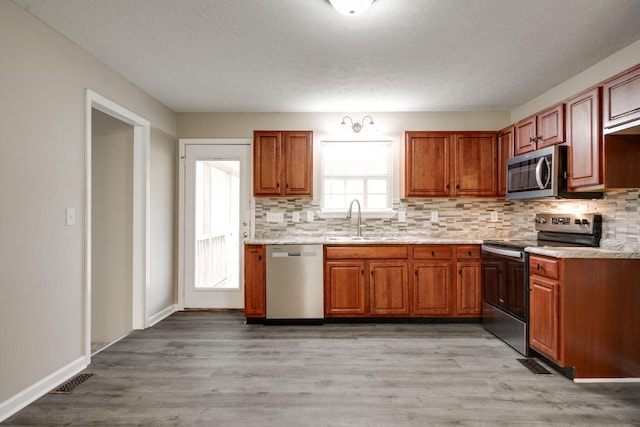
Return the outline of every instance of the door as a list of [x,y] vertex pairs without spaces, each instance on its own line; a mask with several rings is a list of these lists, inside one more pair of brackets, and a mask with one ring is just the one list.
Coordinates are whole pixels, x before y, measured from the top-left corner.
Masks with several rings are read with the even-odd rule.
[[249,234],[249,219],[250,145],[194,145],[185,146],[185,182],[184,219],[185,223],[184,254],[184,302],[185,308],[243,308],[243,259],[242,240]]

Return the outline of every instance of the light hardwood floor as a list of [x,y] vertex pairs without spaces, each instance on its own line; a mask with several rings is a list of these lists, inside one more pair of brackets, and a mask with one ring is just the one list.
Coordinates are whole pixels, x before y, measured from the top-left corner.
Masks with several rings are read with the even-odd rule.
[[522,425],[640,425],[640,384],[576,384],[554,372],[553,376],[535,376],[515,360],[522,357],[477,324],[327,324],[319,326],[278,326],[246,325],[240,312],[178,312],[150,329],[136,332],[95,356],[86,372],[96,374],[68,395],[46,395],[4,422],[2,426],[412,426],[447,425],[515,426]]

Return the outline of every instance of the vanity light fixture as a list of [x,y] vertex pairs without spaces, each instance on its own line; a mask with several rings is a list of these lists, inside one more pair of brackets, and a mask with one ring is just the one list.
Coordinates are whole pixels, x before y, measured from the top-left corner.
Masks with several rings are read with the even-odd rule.
[[332,6],[340,13],[344,15],[351,16],[360,14],[367,10],[374,0],[329,0]]
[[[363,117],[361,123],[357,122],[354,122],[350,116],[344,116],[340,125],[342,129],[346,129],[349,125],[347,125],[346,121],[349,120],[351,129],[356,133],[360,133],[364,128],[374,130],[375,124],[371,116],[368,115]],[[368,118],[368,122],[366,121]]]

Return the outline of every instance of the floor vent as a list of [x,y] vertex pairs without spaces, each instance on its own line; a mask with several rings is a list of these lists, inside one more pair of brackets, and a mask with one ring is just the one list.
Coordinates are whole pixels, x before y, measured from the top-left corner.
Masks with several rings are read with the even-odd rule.
[[536,375],[554,375],[541,365],[534,359],[516,359],[531,372]]
[[49,393],[51,394],[69,394],[78,386],[83,383],[95,374],[80,374],[75,377],[64,384],[60,386],[54,390]]

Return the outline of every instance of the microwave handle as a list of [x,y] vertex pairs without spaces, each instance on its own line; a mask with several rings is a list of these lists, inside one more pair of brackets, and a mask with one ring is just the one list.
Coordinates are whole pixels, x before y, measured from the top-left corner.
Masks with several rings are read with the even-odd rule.
[[545,189],[549,183],[549,181],[551,178],[551,174],[549,173],[545,182],[542,182],[542,176],[543,164],[546,163],[547,170],[551,169],[550,168],[549,162],[546,157],[541,157],[536,165],[535,176],[538,185],[541,190]]

